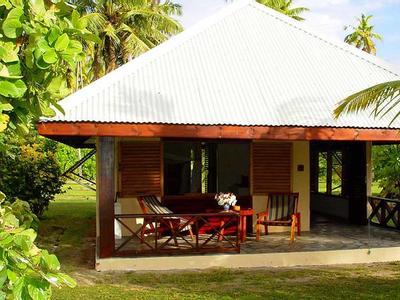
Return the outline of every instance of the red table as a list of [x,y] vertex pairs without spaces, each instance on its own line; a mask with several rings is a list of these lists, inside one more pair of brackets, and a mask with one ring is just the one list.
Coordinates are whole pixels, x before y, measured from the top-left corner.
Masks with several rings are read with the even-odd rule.
[[247,235],[247,217],[252,216],[253,216],[254,212],[255,211],[251,208],[246,208],[248,209],[241,209],[240,212],[240,240],[242,243],[245,242]]
[[[247,235],[247,217],[252,216],[253,216],[254,212],[255,211],[251,208],[247,208],[245,209],[241,209],[239,213],[240,213],[239,226],[239,238],[241,243],[244,243],[246,239]],[[224,229],[222,229],[220,234],[218,238],[218,241],[221,241],[224,234]],[[220,224],[221,229],[224,225],[224,220],[221,220],[220,223]]]

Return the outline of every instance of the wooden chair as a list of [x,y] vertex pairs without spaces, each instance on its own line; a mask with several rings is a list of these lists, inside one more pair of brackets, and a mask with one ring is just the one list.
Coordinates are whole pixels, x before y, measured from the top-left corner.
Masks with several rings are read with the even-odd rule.
[[291,226],[291,240],[294,241],[294,231],[297,227],[297,233],[300,237],[301,233],[301,226],[300,222],[301,218],[300,214],[298,211],[298,205],[299,193],[269,193],[267,199],[267,204],[266,211],[257,214],[256,233],[256,240],[259,241],[260,237],[260,228],[262,224],[265,229],[265,234],[268,234],[268,226]]
[[[158,199],[155,195],[147,195],[145,196],[139,196],[138,199],[139,204],[142,210],[143,214],[151,214],[164,215],[173,214],[173,212],[166,207],[161,205],[160,201]],[[168,224],[169,230],[173,231],[176,227],[180,227],[181,222],[188,225],[180,229],[180,231],[188,231],[193,241],[194,236],[192,229],[192,223],[185,218],[179,217],[171,217],[166,219]],[[144,239],[144,234],[151,232],[155,232],[155,228],[151,219],[144,218],[144,223],[142,227],[141,234],[141,238],[143,242]],[[176,245],[177,243],[176,236],[173,235],[174,240]],[[147,225],[151,228],[146,229]]]

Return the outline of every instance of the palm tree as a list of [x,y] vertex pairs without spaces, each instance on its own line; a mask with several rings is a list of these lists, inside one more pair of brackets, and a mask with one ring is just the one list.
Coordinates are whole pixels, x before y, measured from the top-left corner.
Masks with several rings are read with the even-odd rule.
[[97,35],[100,39],[99,43],[87,47],[88,51],[93,58],[90,62],[93,73],[94,79],[96,79],[163,42],[173,35],[183,30],[182,25],[171,16],[181,15],[181,6],[168,0],[162,3],[156,0],[79,0],[74,3],[83,14],[88,23],[89,29]]
[[345,113],[357,112],[365,110],[372,107],[372,113],[374,117],[382,117],[393,110],[397,108],[396,112],[389,125],[400,115],[400,111],[397,106],[400,104],[400,80],[382,83],[368,88],[348,97],[339,103],[334,112],[335,119]]
[[298,21],[302,21],[305,19],[300,16],[300,15],[305,12],[310,10],[309,9],[304,7],[298,7],[292,8],[293,2],[294,1],[290,0],[257,0],[257,2],[271,8],[292,18]]
[[382,36],[374,32],[374,26],[369,24],[372,17],[372,15],[365,16],[367,15],[361,14],[361,18],[357,18],[358,22],[357,27],[350,25],[345,27],[345,31],[350,27],[353,31],[345,37],[344,41],[349,44],[355,45],[356,47],[361,49],[364,51],[374,55],[376,54],[376,49],[374,40],[382,40]]

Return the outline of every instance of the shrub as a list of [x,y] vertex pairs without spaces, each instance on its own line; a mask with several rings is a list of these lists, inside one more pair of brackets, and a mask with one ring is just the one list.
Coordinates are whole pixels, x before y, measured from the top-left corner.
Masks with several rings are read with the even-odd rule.
[[47,252],[37,247],[34,242],[36,238],[36,231],[38,223],[38,219],[30,210],[28,203],[18,200],[14,201],[12,204],[4,203],[5,195],[0,191],[0,299],[51,299],[51,286],[60,287],[65,286],[74,287],[77,283],[68,276],[60,272],[60,265],[56,256]]
[[61,193],[61,189],[64,182],[61,176],[61,169],[55,157],[56,143],[37,137],[31,137],[23,141],[17,138],[9,139],[7,152],[0,152],[0,190],[4,192],[7,196],[7,200],[12,202],[18,199],[20,199],[28,202],[32,211],[36,214],[40,216],[49,205],[49,201],[53,200],[56,194]]
[[[79,150],[67,145],[59,143],[57,147],[56,157],[60,165],[63,172],[70,168],[72,166],[79,160],[78,153]],[[82,174],[84,177],[92,180],[96,180],[96,160],[94,155],[81,166]],[[93,149],[80,149],[81,153],[81,157],[83,157]]]
[[400,198],[400,145],[381,145],[379,146],[373,146],[372,153],[374,180],[378,182],[379,186],[382,190],[380,196],[391,198]]

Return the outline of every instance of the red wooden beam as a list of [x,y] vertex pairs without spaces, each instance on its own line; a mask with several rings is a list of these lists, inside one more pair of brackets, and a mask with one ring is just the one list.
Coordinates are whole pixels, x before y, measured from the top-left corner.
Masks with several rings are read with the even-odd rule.
[[114,138],[101,137],[99,141],[98,146],[99,165],[98,166],[98,183],[97,187],[98,193],[98,207],[99,229],[98,227],[99,257],[102,258],[110,257],[113,255],[115,246],[114,225],[114,207],[115,189],[114,166]]
[[50,137],[59,136],[103,136],[126,137],[158,137],[193,138],[258,139],[281,140],[325,140],[348,141],[400,141],[400,135],[398,130],[394,129],[368,129],[346,128],[312,127],[276,126],[237,126],[225,125],[221,126],[193,125],[146,124],[104,123],[77,122],[75,123],[45,122],[38,124],[38,130],[41,135]]

